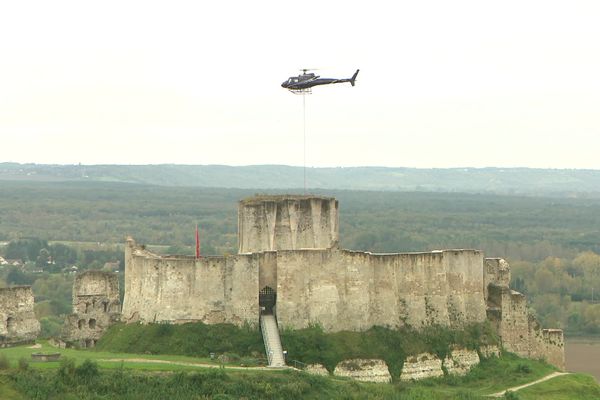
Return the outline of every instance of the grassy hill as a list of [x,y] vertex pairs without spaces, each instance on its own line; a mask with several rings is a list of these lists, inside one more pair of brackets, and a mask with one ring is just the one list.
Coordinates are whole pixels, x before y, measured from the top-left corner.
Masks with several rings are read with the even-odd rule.
[[[190,364],[191,357],[114,353],[102,351],[55,349],[42,342],[42,349],[31,349],[24,346],[0,349],[0,397],[4,400],[41,399],[94,399],[218,399],[222,400],[245,399],[368,399],[425,400],[460,399],[464,400],[485,399],[489,394],[534,381],[554,371],[552,367],[539,361],[522,359],[508,353],[499,358],[486,359],[463,377],[451,376],[414,382],[400,382],[392,384],[363,383],[333,376],[325,377],[313,376],[299,371],[239,368],[205,368]],[[574,374],[560,377],[527,388],[506,398],[513,399],[529,399],[542,398],[551,400],[600,399],[600,386],[588,375]],[[60,362],[36,363],[28,361],[30,352],[61,352],[64,359]],[[152,363],[148,361],[164,360],[175,363]],[[121,357],[123,362],[109,361]]]

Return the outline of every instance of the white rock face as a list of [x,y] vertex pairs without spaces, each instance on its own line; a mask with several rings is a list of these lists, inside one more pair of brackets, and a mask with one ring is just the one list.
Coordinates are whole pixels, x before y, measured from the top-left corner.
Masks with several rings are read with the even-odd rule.
[[476,351],[472,350],[462,349],[456,349],[452,350],[450,355],[444,359],[443,365],[447,370],[449,375],[466,375],[470,370],[475,365],[479,364],[480,360],[478,355]]
[[348,360],[344,360],[337,365],[334,371],[334,376],[347,377],[357,380],[367,382],[386,383],[391,382],[391,377],[387,365],[383,360],[375,359],[352,359]]
[[443,377],[442,362],[436,355],[429,353],[421,353],[414,356],[410,356],[405,360],[400,377],[401,381],[417,380],[435,377]]
[[498,357],[500,357],[501,352],[497,345],[489,345],[488,346],[484,346],[480,347],[480,353],[483,358]]
[[329,376],[329,373],[325,367],[321,364],[309,364],[305,367],[304,372],[314,375],[325,376]]

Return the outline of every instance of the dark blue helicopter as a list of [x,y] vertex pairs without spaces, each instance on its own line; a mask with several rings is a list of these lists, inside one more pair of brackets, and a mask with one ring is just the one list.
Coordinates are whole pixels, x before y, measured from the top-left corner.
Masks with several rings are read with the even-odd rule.
[[303,69],[302,74],[296,77],[291,77],[280,85],[283,87],[295,93],[310,92],[311,88],[318,85],[323,85],[341,83],[349,82],[353,86],[355,86],[355,81],[359,72],[358,68],[352,77],[347,79],[321,78],[313,73],[308,73],[308,69]]

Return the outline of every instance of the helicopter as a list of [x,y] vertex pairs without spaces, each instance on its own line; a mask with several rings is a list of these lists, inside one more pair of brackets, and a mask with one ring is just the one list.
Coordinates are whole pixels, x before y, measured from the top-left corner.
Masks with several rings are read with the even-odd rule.
[[310,69],[302,69],[302,74],[296,77],[291,77],[280,85],[294,93],[303,93],[307,92],[310,93],[312,87],[322,85],[350,82],[352,86],[355,86],[356,78],[359,72],[358,68],[351,78],[344,79],[326,78],[321,78],[310,71]]

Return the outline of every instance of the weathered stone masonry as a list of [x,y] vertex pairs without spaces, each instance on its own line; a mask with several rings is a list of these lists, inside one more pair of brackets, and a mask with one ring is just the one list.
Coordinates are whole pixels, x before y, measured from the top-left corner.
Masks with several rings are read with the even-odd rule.
[[484,259],[482,252],[475,250],[447,250],[422,253],[380,254],[342,250],[338,248],[338,202],[333,198],[313,196],[261,196],[240,201],[239,209],[239,254],[235,256],[202,258],[155,255],[129,239],[126,248],[125,289],[123,316],[126,321],[182,323],[189,321],[212,323],[257,324],[260,315],[259,291],[269,289],[276,293],[275,313],[280,327],[303,328],[318,322],[327,331],[363,331],[375,325],[393,327],[410,326],[418,328],[433,325],[459,327],[467,323],[491,320],[497,327],[505,348],[527,357],[544,358],[561,368],[565,367],[562,330],[542,330],[528,312],[524,296],[509,289],[510,267],[501,259]]
[[109,326],[119,320],[121,312],[121,306],[119,296],[119,285],[117,275],[109,272],[91,270],[77,275],[74,280],[73,289],[73,313],[67,316],[63,329],[62,339],[69,344],[75,344],[80,347],[94,347],[96,343]]
[[0,346],[2,347],[32,342],[34,341],[40,332],[40,325],[35,317],[34,310],[34,297],[30,286],[18,286],[7,288],[0,288]]
[[550,363],[562,369],[565,367],[563,330],[557,329],[542,329],[537,321],[527,308],[526,299],[524,295],[509,288],[510,276],[510,268],[504,259],[490,258],[485,260],[487,291],[487,317],[495,326],[502,340],[503,347],[507,350],[515,353],[523,357],[538,359],[545,359]]

